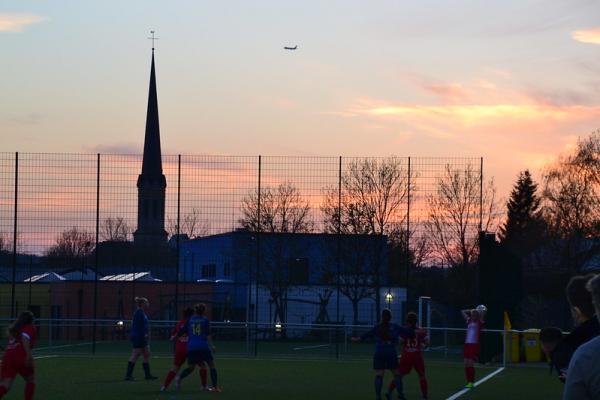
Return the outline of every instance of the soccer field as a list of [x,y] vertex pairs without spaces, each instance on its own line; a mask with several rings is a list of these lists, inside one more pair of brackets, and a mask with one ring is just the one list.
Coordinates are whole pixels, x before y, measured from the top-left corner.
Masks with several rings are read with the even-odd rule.
[[[195,373],[185,380],[181,391],[176,391],[173,386],[167,393],[160,393],[159,388],[164,377],[171,364],[171,358],[166,356],[154,357],[151,364],[153,373],[161,378],[157,381],[144,381],[140,363],[136,366],[134,383],[123,381],[127,358],[127,354],[121,356],[92,355],[40,355],[36,361],[37,379],[36,399],[74,399],[97,400],[116,399],[181,400],[218,397],[222,399],[287,399],[291,400],[346,399],[373,399],[371,363],[369,359],[350,361],[279,359],[217,358],[220,383],[224,391],[218,394],[199,392],[199,376]],[[507,369],[460,398],[469,399],[560,399],[562,387],[555,377],[550,376],[546,368],[515,367]],[[430,388],[430,399],[446,399],[461,389],[463,384],[463,370],[460,364],[435,361],[426,364]],[[405,392],[408,399],[420,399],[418,381],[414,373],[405,378]],[[15,386],[6,399],[22,399],[22,381],[18,378]],[[496,370],[496,367],[479,367],[478,379]],[[390,378],[386,376],[386,385]]]

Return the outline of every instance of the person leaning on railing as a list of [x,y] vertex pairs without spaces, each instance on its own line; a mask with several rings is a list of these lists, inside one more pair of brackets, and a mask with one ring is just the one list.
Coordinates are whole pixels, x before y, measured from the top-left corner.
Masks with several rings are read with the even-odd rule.
[[[600,399],[600,337],[598,336],[579,347],[573,356],[569,364],[563,400],[591,400]],[[600,274],[590,280],[587,284],[587,288],[591,294],[596,313],[596,319],[600,312]]]

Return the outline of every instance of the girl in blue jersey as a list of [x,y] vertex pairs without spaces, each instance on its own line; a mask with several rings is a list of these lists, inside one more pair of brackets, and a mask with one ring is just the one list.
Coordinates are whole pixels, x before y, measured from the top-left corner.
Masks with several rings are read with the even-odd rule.
[[375,338],[376,345],[373,360],[373,368],[375,371],[375,392],[377,400],[381,400],[381,394],[383,383],[383,377],[385,370],[390,370],[393,374],[399,399],[404,399],[402,383],[402,377],[398,368],[398,359],[396,348],[401,335],[410,338],[414,337],[414,329],[406,328],[390,322],[392,315],[390,309],[383,309],[381,317],[381,323],[375,326],[369,331],[359,337],[353,337],[351,341],[358,342],[371,337]]
[[195,307],[196,314],[189,319],[185,326],[181,328],[177,334],[170,339],[174,340],[186,334],[188,337],[188,367],[179,374],[176,378],[177,387],[179,388],[181,380],[193,372],[196,365],[201,367],[205,362],[209,366],[212,385],[211,391],[216,392],[222,392],[218,384],[216,367],[214,362],[213,353],[216,349],[213,343],[210,328],[210,321],[204,315],[206,308],[205,304],[197,304]]
[[154,380],[158,378],[151,375],[149,366],[150,352],[148,344],[149,332],[149,325],[148,318],[145,312],[149,306],[149,303],[147,299],[143,297],[136,297],[135,300],[137,307],[133,317],[130,335],[131,342],[133,347],[131,356],[128,362],[127,371],[125,380],[134,380],[132,375],[135,364],[141,354],[143,357],[143,366],[146,380]]

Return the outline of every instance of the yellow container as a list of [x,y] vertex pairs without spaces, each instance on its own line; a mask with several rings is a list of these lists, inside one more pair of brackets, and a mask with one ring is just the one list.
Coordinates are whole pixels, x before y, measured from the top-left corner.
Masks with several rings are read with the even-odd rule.
[[526,362],[539,362],[543,360],[543,354],[540,343],[539,338],[539,330],[535,329],[530,329],[523,332],[523,337],[525,354],[525,358]]
[[520,361],[521,350],[520,341],[520,332],[508,332],[508,339],[509,343],[508,344],[509,354],[508,354],[512,363],[519,363]]

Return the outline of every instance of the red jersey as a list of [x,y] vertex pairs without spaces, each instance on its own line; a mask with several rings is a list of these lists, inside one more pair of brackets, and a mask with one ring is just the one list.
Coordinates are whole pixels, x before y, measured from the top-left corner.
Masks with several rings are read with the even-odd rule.
[[36,343],[37,339],[37,332],[35,326],[31,324],[29,324],[22,327],[18,334],[14,337],[11,335],[9,338],[8,344],[6,348],[7,351],[13,351],[24,350],[22,346],[22,341],[23,337],[28,338],[30,344],[30,348],[33,349]]
[[483,322],[480,320],[472,320],[470,317],[467,321],[467,329],[465,343],[468,344],[478,344],[480,341],[480,336],[483,325]]
[[[187,348],[188,338],[187,334],[183,335],[177,339],[176,343],[175,350],[178,353],[185,353],[187,352]],[[172,332],[172,336],[173,336],[177,335],[180,330],[186,325],[187,321],[186,319],[181,319],[183,320],[178,321],[174,328]]]
[[420,353],[424,347],[428,345],[429,338],[426,330],[419,327],[415,328],[415,336],[411,339],[405,335],[401,335],[404,343],[402,352],[403,354],[412,353]]

